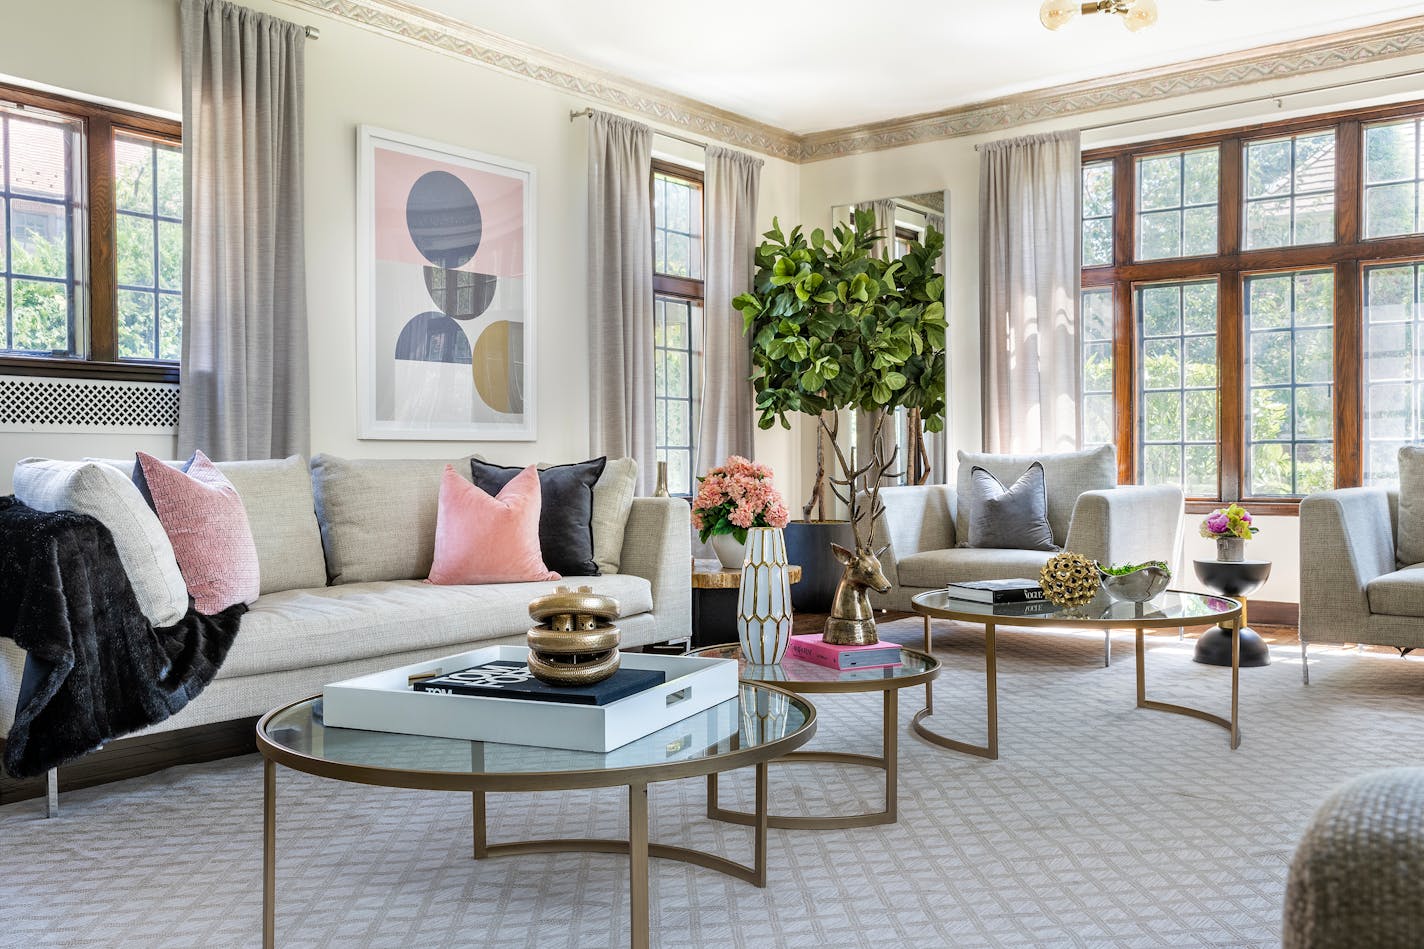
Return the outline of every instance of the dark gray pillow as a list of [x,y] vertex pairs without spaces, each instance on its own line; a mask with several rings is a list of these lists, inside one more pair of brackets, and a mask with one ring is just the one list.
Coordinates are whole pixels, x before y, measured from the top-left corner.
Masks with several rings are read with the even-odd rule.
[[977,548],[989,548],[1054,551],[1060,549],[1055,543],[1047,515],[1048,507],[1044,468],[1035,461],[1008,489],[988,470],[975,465],[971,471],[971,494],[969,501],[968,545]]

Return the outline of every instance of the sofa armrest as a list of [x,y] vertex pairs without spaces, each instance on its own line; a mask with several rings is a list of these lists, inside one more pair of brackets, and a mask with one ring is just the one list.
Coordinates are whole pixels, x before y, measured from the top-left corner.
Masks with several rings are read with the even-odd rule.
[[1084,492],[1076,501],[1064,548],[1105,564],[1162,560],[1176,572],[1181,557],[1184,498],[1181,489],[1175,486],[1125,486]]
[[1395,552],[1389,500],[1386,490],[1375,488],[1347,488],[1313,494],[1302,500],[1299,511],[1301,571],[1300,636],[1303,641],[1355,642],[1351,635],[1356,625],[1366,620],[1370,612],[1366,588],[1370,581],[1395,569]]
[[639,498],[633,500],[626,527],[621,557],[620,572],[646,578],[652,586],[653,610],[659,622],[668,632],[668,640],[687,636],[691,629],[691,550],[690,509],[686,500],[679,498]]

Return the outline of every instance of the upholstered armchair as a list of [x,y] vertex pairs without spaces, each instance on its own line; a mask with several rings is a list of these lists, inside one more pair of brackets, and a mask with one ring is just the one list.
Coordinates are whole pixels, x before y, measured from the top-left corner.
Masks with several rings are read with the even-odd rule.
[[967,494],[971,468],[980,465],[1005,484],[1013,483],[1035,460],[1043,465],[1047,492],[1047,516],[1056,545],[1106,564],[1163,560],[1176,568],[1180,558],[1184,502],[1181,490],[1173,486],[1118,486],[1115,453],[1110,446],[1085,451],[1036,455],[998,455],[960,452],[957,486],[884,487],[880,495],[885,507],[879,542],[891,545],[881,559],[892,590],[874,599],[876,607],[910,611],[912,596],[953,582],[1035,577],[1053,551],[960,547],[967,512],[960,502]]
[[1346,488],[1306,496],[1300,507],[1301,586],[1299,635],[1302,655],[1303,682],[1310,681],[1306,657],[1309,642],[1352,643],[1393,646],[1403,651],[1424,646],[1424,563],[1409,565],[1399,561],[1399,491],[1378,488]]

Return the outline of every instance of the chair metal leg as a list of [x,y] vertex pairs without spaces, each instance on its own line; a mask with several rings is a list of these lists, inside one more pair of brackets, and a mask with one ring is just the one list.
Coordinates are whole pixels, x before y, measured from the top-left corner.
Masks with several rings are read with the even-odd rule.
[[59,790],[57,774],[57,769],[48,769],[46,776],[47,789],[46,800],[46,818],[57,818],[60,812],[59,805]]
[[1111,663],[1111,635],[1109,631],[1104,631],[1104,667],[1110,667]]
[[1307,642],[1302,639],[1300,643],[1301,650],[1302,674],[1303,684],[1309,685],[1309,673],[1307,653]]

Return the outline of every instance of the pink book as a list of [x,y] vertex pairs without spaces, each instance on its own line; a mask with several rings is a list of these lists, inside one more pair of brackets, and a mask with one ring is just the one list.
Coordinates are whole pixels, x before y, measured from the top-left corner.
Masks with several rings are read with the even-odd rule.
[[825,642],[820,634],[805,634],[791,637],[787,653],[792,658],[844,671],[862,669],[895,667],[901,664],[900,646],[894,643],[884,642],[865,645],[834,645]]

